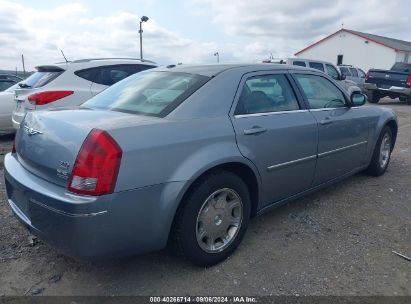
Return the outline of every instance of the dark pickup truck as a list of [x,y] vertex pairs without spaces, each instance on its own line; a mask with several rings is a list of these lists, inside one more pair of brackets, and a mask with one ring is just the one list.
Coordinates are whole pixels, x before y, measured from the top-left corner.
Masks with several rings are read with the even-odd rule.
[[401,63],[399,62],[394,64],[391,70],[383,70],[373,69],[369,70],[366,76],[364,86],[367,92],[369,102],[374,103],[378,103],[380,99],[387,96],[393,99],[398,98],[402,101],[407,101],[407,103],[411,105],[411,63]]

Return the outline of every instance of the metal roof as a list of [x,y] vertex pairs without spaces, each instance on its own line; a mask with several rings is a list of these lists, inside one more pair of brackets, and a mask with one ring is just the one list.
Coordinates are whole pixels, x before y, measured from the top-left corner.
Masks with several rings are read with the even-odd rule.
[[384,46],[392,49],[396,51],[402,51],[411,52],[411,42],[392,38],[371,34],[352,30],[346,29],[340,29],[340,30],[316,42],[312,44],[300,51],[295,54],[295,56],[318,44],[342,32],[346,32],[360,37],[364,39]]

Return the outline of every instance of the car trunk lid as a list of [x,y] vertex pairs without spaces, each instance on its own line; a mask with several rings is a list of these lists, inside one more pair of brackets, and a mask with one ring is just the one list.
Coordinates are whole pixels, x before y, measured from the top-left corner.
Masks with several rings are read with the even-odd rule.
[[75,161],[82,145],[88,135],[94,128],[108,131],[120,128],[126,128],[137,125],[142,124],[152,123],[161,119],[118,112],[76,108],[78,109],[58,109],[50,111],[28,112],[16,136],[16,149],[19,162],[29,171],[35,175],[58,185],[67,187]]

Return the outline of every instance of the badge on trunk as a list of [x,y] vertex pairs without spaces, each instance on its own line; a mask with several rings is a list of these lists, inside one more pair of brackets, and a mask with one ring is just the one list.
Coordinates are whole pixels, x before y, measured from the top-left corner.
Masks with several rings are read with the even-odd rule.
[[24,127],[25,132],[30,136],[38,134],[42,134],[44,133],[40,131],[28,126],[29,125],[25,124]]

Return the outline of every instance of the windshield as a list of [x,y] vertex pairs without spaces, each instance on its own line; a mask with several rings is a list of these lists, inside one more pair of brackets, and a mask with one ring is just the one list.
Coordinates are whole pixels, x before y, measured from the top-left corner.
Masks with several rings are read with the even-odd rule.
[[149,71],[136,74],[125,79],[110,87],[83,104],[84,107],[92,108],[105,109],[152,116],[163,117],[169,113],[206,82],[208,81],[209,77],[198,75],[185,73],[153,71]]
[[21,86],[19,87],[36,88],[41,87],[49,83],[53,80],[57,78],[61,73],[62,75],[62,71],[42,71],[40,72],[36,72],[28,77],[28,78],[21,82]]

